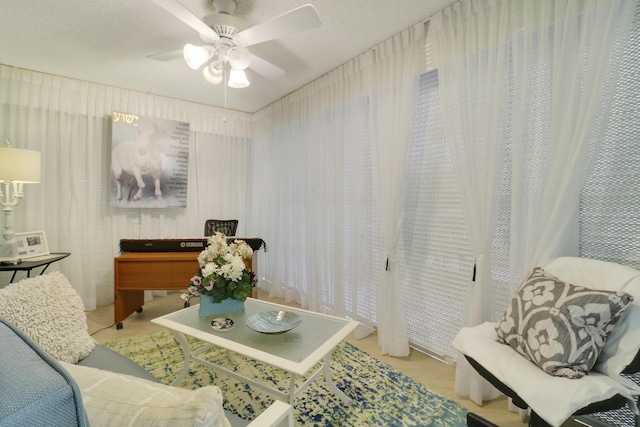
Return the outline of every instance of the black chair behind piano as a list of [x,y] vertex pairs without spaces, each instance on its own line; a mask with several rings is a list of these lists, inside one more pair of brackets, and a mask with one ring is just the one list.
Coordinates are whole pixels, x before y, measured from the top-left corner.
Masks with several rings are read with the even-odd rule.
[[205,221],[204,232],[204,236],[207,237],[212,235],[216,232],[220,232],[228,236],[235,236],[238,224],[238,220],[223,220],[209,219]]

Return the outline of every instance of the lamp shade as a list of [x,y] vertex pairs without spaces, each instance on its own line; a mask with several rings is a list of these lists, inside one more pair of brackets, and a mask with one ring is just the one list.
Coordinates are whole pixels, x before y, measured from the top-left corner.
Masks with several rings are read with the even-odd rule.
[[242,46],[235,46],[229,50],[228,55],[229,56],[228,60],[233,69],[243,70],[249,66],[251,60],[251,56],[249,51],[246,47]]
[[229,76],[228,86],[234,88],[243,88],[249,86],[250,83],[247,78],[244,70],[240,70],[232,68],[230,72],[230,78]]
[[41,159],[40,152],[36,151],[3,146],[0,149],[0,181],[6,181],[28,183],[39,183],[41,175]]
[[186,44],[183,49],[184,58],[189,67],[196,70],[213,56],[213,52],[206,47],[202,46],[201,47],[190,44]]
[[223,68],[221,68],[225,65],[219,62],[221,61],[217,61],[203,68],[203,75],[206,81],[212,84],[219,84],[223,79]]

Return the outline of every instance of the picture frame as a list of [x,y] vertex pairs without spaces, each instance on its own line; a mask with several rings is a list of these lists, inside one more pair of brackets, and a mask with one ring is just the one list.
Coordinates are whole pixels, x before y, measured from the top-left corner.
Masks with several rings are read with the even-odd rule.
[[43,231],[35,231],[29,232],[15,233],[14,240],[16,243],[18,250],[18,257],[23,260],[35,257],[48,255],[50,254],[46,239],[45,232]]

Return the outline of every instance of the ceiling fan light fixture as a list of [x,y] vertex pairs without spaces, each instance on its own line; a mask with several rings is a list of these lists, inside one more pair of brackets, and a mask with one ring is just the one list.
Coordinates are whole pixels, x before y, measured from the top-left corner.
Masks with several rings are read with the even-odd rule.
[[228,86],[232,88],[243,88],[249,86],[250,84],[244,71],[239,69],[231,68],[230,73],[229,81],[228,82]]
[[244,70],[249,66],[251,59],[251,55],[249,51],[246,47],[242,46],[235,46],[228,50],[228,60],[232,68],[239,70]]
[[218,84],[222,82],[223,78],[223,72],[222,65],[220,61],[216,61],[203,68],[203,76],[206,81],[212,84]]
[[[230,68],[228,86],[234,88],[242,88],[250,85],[245,72],[249,66],[260,75],[269,79],[274,79],[284,75],[284,70],[249,52],[246,46],[251,46],[321,26],[322,22],[315,9],[311,4],[305,4],[268,20],[247,28],[244,21],[233,15],[236,8],[236,0],[209,0],[216,11],[200,19],[181,4],[181,0],[152,0],[158,5],[196,31],[204,42],[206,46],[184,45],[183,56],[189,67],[196,70],[204,65],[203,76],[210,83],[217,84],[226,79],[226,68],[228,63]],[[170,59],[165,55],[155,55],[156,59],[163,60]],[[174,54],[168,55],[173,58]]]
[[224,62],[219,59],[213,61],[212,62],[209,66],[211,73],[215,75],[222,75],[225,66]]
[[210,60],[214,53],[209,48],[202,46],[197,46],[190,44],[186,44],[183,49],[184,58],[186,62],[189,67],[195,70],[199,69],[203,64]]

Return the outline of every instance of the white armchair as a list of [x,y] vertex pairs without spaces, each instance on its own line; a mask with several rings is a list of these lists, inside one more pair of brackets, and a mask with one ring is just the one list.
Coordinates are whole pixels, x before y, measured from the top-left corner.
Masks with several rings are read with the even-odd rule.
[[[531,410],[529,426],[558,426],[570,417],[615,409],[627,405],[638,416],[637,400],[640,395],[640,387],[620,374],[640,371],[640,271],[630,267],[602,261],[572,257],[562,257],[552,261],[541,270],[532,272],[522,285],[512,304],[499,324],[489,323],[462,329],[455,338],[454,345],[480,374],[499,390],[511,398],[516,406]],[[554,326],[537,335],[537,328],[541,330],[561,317],[568,332]],[[572,292],[580,292],[589,296],[584,298],[568,298]],[[560,298],[554,299],[553,292],[544,291],[561,287]],[[511,345],[499,342],[499,333],[503,340],[506,335]],[[575,285],[579,288],[570,287],[565,284]],[[532,283],[536,286],[526,289]]]

